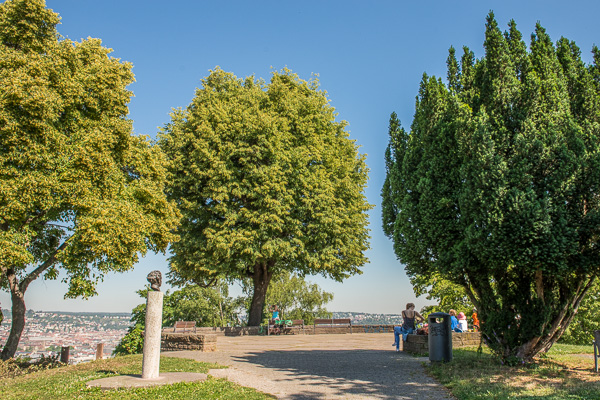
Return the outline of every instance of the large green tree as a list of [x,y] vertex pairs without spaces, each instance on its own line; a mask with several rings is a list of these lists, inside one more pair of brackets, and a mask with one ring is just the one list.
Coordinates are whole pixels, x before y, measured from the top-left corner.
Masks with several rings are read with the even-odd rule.
[[582,300],[600,271],[598,236],[600,228],[599,196],[600,174],[600,124],[599,69],[600,53],[595,46],[593,65],[585,65],[576,44],[562,37],[555,45],[541,26],[537,25],[528,50],[513,20],[505,33],[500,30],[491,12],[487,19],[484,45],[486,54],[478,60],[467,47],[459,62],[450,48],[447,84],[433,77],[424,76],[418,94],[414,119],[409,133],[403,130],[394,114],[390,123],[390,145],[386,153],[387,177],[382,191],[384,232],[393,239],[396,253],[410,276],[437,274],[463,287],[478,310],[488,345],[502,357],[517,357],[528,360],[541,351],[547,351],[569,326]]
[[126,88],[133,80],[131,65],[109,57],[110,50],[103,47],[97,38],[74,42],[59,37],[56,30],[60,18],[40,0],[8,0],[0,5],[0,285],[12,295],[12,327],[1,356],[4,360],[14,355],[25,324],[25,293],[31,282],[39,278],[56,279],[63,270],[69,287],[65,297],[87,297],[95,294],[95,285],[108,271],[124,271],[133,267],[140,252],[166,250],[178,219],[176,207],[165,198],[164,191],[166,160],[158,147],[151,147],[146,138],[132,135],[132,122],[126,118],[131,94]]
[[205,79],[192,102],[185,110],[177,110],[160,136],[159,143],[171,161],[169,194],[178,204],[183,215],[170,263],[175,274],[198,283],[208,283],[217,276],[225,276],[229,279],[251,278],[254,287],[248,325],[259,325],[270,278],[281,270],[296,271],[302,274],[320,274],[339,280],[360,272],[359,267],[365,263],[364,251],[368,248],[367,212],[370,208],[363,193],[368,178],[364,159],[344,128],[347,123],[335,121],[335,112],[325,93],[319,90],[317,80],[303,81],[290,71],[274,72],[269,83],[250,77],[240,79],[217,68]]

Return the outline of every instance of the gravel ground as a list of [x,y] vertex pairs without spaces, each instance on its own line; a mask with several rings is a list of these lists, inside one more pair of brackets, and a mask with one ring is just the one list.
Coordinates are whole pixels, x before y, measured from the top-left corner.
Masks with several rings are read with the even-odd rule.
[[231,381],[275,396],[280,399],[294,400],[339,399],[453,399],[448,391],[424,373],[422,362],[429,362],[427,358],[414,357],[395,350],[392,346],[393,335],[380,333],[356,333],[350,334],[222,337],[217,338],[217,352],[207,353],[194,351],[166,352],[162,356],[173,356],[226,365],[231,368],[209,371],[209,375],[226,378]]

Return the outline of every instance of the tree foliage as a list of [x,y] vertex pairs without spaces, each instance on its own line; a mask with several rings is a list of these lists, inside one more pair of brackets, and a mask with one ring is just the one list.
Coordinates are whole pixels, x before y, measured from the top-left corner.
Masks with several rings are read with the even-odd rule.
[[491,12],[487,19],[483,58],[476,60],[472,51],[465,47],[460,61],[456,59],[454,48],[449,49],[447,85],[437,78],[424,75],[417,98],[415,115],[409,135],[393,114],[390,123],[390,143],[386,153],[387,175],[382,191],[384,232],[393,239],[396,253],[410,276],[440,276],[462,286],[479,311],[483,333],[492,349],[504,358],[516,357],[528,360],[540,351],[546,351],[564,333],[600,270],[598,236],[600,225],[598,186],[600,182],[600,126],[599,69],[600,53],[595,46],[593,65],[585,65],[576,44],[562,37],[554,45],[542,26],[537,25],[528,50],[513,20],[503,34]]
[[25,306],[24,294],[31,282],[37,278],[58,279],[60,269],[65,273],[63,280],[70,285],[65,297],[87,297],[95,294],[95,285],[107,272],[131,270],[141,252],[166,250],[178,218],[176,208],[164,196],[165,160],[158,147],[152,147],[146,138],[132,135],[132,122],[126,118],[131,94],[126,88],[133,80],[131,65],[109,56],[110,49],[103,47],[99,38],[75,42],[60,38],[56,30],[59,16],[47,8],[42,0],[8,0],[0,5],[0,285],[11,292],[13,317],[10,335],[2,353],[4,359],[14,356],[24,325]]
[[359,272],[366,259],[363,253],[368,248],[367,211],[370,207],[363,193],[367,178],[367,170],[364,159],[344,128],[347,123],[335,121],[335,111],[324,92],[319,91],[316,79],[307,83],[288,70],[273,73],[270,83],[250,77],[240,79],[217,68],[205,79],[192,102],[185,110],[176,110],[161,135],[159,143],[171,162],[169,195],[177,202],[183,215],[170,265],[174,274],[196,283],[209,282],[219,275],[232,279],[252,278],[254,288],[249,325],[260,324],[264,300],[271,277],[283,271],[296,271],[302,274],[320,274],[339,280]]
[[420,313],[425,316],[434,312],[443,312],[448,313],[451,308],[458,312],[462,312],[471,317],[473,306],[465,290],[465,288],[448,280],[438,274],[434,274],[430,276],[422,275],[411,276],[411,281],[414,291],[417,296],[425,295],[428,300],[435,300],[436,304],[423,307]]
[[574,317],[572,322],[560,339],[561,343],[584,345],[590,345],[594,339],[593,334],[594,331],[600,330],[600,283],[597,279],[594,284],[590,289],[582,301],[577,313]]
[[120,341],[113,351],[113,355],[120,355],[139,354],[143,353],[143,346],[144,342],[143,331],[143,327],[138,325],[133,325],[128,329],[127,333]]

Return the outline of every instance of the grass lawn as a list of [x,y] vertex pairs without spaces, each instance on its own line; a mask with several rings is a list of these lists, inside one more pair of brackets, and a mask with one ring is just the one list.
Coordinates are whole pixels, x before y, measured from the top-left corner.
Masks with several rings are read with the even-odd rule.
[[593,346],[580,346],[556,344],[547,355],[539,358],[534,366],[506,367],[490,355],[489,351],[484,350],[483,354],[477,355],[477,348],[454,349],[452,363],[427,364],[426,369],[443,384],[460,400],[485,399],[505,400],[512,399],[560,400],[571,399],[600,399],[600,374],[593,372]]
[[[16,399],[178,399],[184,398],[203,399],[261,400],[272,399],[274,397],[229,382],[223,379],[215,379],[209,378],[206,382],[192,383],[180,383],[172,385],[141,389],[103,391],[98,388],[91,389],[86,387],[86,383],[91,380],[122,374],[141,374],[142,355],[133,355],[46,370],[12,378],[0,378],[0,396],[1,400]],[[161,357],[160,372],[197,372],[206,373],[209,368],[221,368],[214,364],[195,362],[197,361],[168,357]]]

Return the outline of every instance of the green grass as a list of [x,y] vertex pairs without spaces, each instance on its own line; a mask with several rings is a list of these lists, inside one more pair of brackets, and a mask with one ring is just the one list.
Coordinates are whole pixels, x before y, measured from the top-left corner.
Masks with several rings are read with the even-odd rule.
[[548,353],[548,355],[563,354],[593,354],[593,345],[577,345],[567,344],[555,343],[552,347]]
[[555,400],[576,399],[580,400],[600,399],[600,375],[593,372],[593,359],[587,355],[591,350],[591,346],[555,345],[548,355],[537,360],[535,364],[528,366],[510,367],[503,365],[486,350],[481,355],[477,354],[476,348],[458,349],[453,350],[453,361],[449,363],[426,364],[427,370],[444,385],[451,390],[452,394],[461,400],[489,399],[500,400],[518,399]]
[[[141,374],[142,357],[138,355],[118,357],[111,359],[41,371],[13,378],[6,378],[0,379],[0,396],[1,400],[18,399],[151,399],[179,399],[183,398],[206,399],[256,400],[273,399],[273,397],[229,382],[223,379],[215,379],[209,378],[206,382],[190,383],[182,383],[142,389],[124,389],[104,391],[98,388],[87,388],[86,383],[91,380],[117,375]],[[161,357],[160,372],[195,372],[206,373],[210,368],[222,368],[216,364],[202,363],[191,360],[168,357]]]

